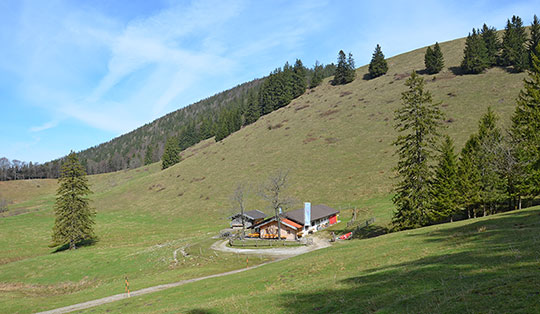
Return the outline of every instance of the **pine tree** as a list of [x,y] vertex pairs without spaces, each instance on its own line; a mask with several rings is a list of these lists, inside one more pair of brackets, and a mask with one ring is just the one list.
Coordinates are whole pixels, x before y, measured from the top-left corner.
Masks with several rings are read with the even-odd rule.
[[62,166],[54,209],[55,217],[52,239],[52,246],[69,245],[70,250],[76,249],[76,245],[83,241],[96,239],[93,230],[95,211],[90,207],[87,195],[91,193],[85,171],[80,163],[76,154],[72,151],[66,158]]
[[487,56],[487,61],[488,67],[494,66],[497,64],[499,53],[500,48],[500,44],[498,40],[496,29],[493,27],[489,27],[485,24],[484,24],[481,31],[481,37],[483,41],[486,48]]
[[536,48],[536,54],[532,54],[532,68],[528,74],[528,79],[524,79],[524,87],[520,92],[518,97],[514,114],[512,118],[511,137],[516,146],[515,156],[523,166],[526,175],[524,179],[518,186],[520,195],[533,197],[540,194],[540,57],[540,44]]
[[441,147],[441,153],[438,159],[438,163],[435,172],[432,189],[432,204],[431,209],[429,212],[432,222],[440,222],[448,219],[452,220],[452,216],[458,211],[458,187],[457,164],[457,158],[454,152],[454,144],[449,136],[446,135]]
[[476,137],[477,145],[476,157],[477,165],[480,175],[480,198],[484,216],[489,213],[493,213],[495,209],[495,205],[504,198],[504,192],[505,188],[503,179],[497,171],[497,166],[496,162],[499,157],[497,154],[497,147],[503,140],[501,131],[496,125],[498,118],[489,106],[487,113],[480,119],[479,123],[478,132]]
[[459,195],[458,199],[459,207],[467,211],[469,218],[476,217],[476,209],[480,201],[480,190],[481,182],[480,184],[481,176],[479,170],[477,159],[477,153],[478,149],[477,138],[473,133],[461,151],[459,160],[458,161],[458,168],[457,172],[458,176],[458,187]]
[[348,72],[348,65],[345,53],[341,49],[338,54],[338,63],[335,71],[334,78],[332,81],[332,85],[341,85],[349,83],[348,78],[351,76]]
[[309,88],[314,88],[318,86],[322,81],[324,77],[323,69],[324,71],[324,69],[322,65],[320,65],[318,61],[316,61],[313,70],[313,74],[310,81]]
[[177,137],[172,136],[167,139],[164,149],[164,152],[162,158],[162,170],[163,170],[178,163],[181,159],[179,153],[180,153],[180,149],[178,139]]
[[354,59],[352,53],[349,53],[348,56],[346,68],[347,68],[346,75],[346,77],[345,78],[347,83],[352,82],[356,77],[356,69]]
[[153,163],[153,146],[149,144],[146,149],[144,160],[144,165],[148,165],[152,163]]
[[258,100],[256,94],[252,91],[249,95],[246,110],[244,114],[244,125],[248,125],[253,123],[259,119],[260,115],[260,108],[258,102]]
[[515,71],[520,72],[528,68],[529,62],[528,54],[525,45],[527,41],[527,37],[523,25],[521,18],[517,16],[513,16],[511,21],[507,19],[507,23],[503,37],[502,45],[501,62],[503,66],[513,66]]
[[440,72],[444,66],[444,59],[438,43],[437,41],[433,49],[430,47],[427,48],[424,59],[425,63],[426,71],[430,74],[435,74]]
[[462,61],[461,66],[462,70],[466,73],[473,74],[477,74],[483,72],[488,66],[488,57],[487,50],[483,41],[474,28],[471,35],[469,34],[466,41],[464,52],[464,57]]
[[383,54],[380,46],[377,44],[370,63],[369,66],[369,75],[371,78],[375,78],[383,75],[387,73],[388,69],[388,66]]
[[392,221],[393,229],[398,230],[410,229],[426,225],[430,221],[429,217],[432,170],[430,165],[439,134],[438,130],[441,124],[442,114],[437,104],[433,104],[431,92],[424,90],[424,80],[414,72],[405,84],[409,89],[402,93],[403,106],[395,112],[396,130],[400,133],[394,144],[397,148],[399,160],[396,168],[399,180],[393,201],[397,208]]
[[531,24],[530,30],[531,38],[530,38],[528,46],[529,60],[530,69],[533,70],[533,66],[532,55],[534,54],[538,57],[540,58],[540,55],[536,52],[536,48],[540,42],[540,22],[537,16],[535,14],[533,20]]

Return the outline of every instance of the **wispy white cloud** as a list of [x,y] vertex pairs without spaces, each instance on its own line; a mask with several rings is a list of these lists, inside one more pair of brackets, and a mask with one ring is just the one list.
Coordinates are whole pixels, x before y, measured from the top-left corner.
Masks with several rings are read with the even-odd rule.
[[49,121],[41,125],[37,126],[30,127],[29,130],[31,132],[39,132],[56,127],[58,125],[59,121],[57,120],[52,120],[54,121]]

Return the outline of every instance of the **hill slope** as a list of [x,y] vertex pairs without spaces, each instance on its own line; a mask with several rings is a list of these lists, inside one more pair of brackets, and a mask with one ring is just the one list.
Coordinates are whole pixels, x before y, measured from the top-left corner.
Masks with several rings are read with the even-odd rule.
[[[257,186],[277,169],[290,169],[291,184],[288,193],[299,200],[339,207],[360,206],[363,218],[376,217],[378,224],[383,226],[390,222],[393,207],[389,199],[395,161],[394,150],[391,144],[396,135],[393,129],[393,112],[400,104],[400,93],[405,90],[404,80],[411,69],[423,69],[424,48],[388,59],[389,74],[372,80],[363,80],[367,67],[358,68],[356,81],[343,86],[330,86],[328,79],[320,86],[307,92],[289,105],[266,116],[217,143],[210,138],[183,152],[184,161],[162,172],[158,163],[132,170],[91,176],[93,206],[97,209],[96,232],[101,240],[94,246],[81,248],[75,252],[52,253],[48,246],[53,221],[54,181],[0,182],[0,193],[14,203],[0,221],[0,302],[12,310],[33,311],[66,305],[116,293],[123,288],[123,276],[127,274],[137,288],[169,282],[179,277],[184,279],[245,266],[245,259],[225,254],[216,255],[207,249],[212,242],[209,237],[228,225],[226,218],[230,212],[229,198],[238,182],[245,182],[255,191]],[[478,119],[490,104],[501,117],[502,124],[508,124],[524,74],[512,74],[496,67],[481,75],[465,76],[453,74],[461,59],[464,39],[441,43],[447,67],[441,74],[424,76],[435,100],[441,101],[448,120],[446,131],[461,145],[476,128]],[[173,259],[173,251],[188,246],[192,257],[176,264]],[[253,192],[247,202],[248,209],[265,209],[265,205]],[[343,210],[341,218],[347,218],[350,212]],[[37,184],[27,189],[23,184]]]

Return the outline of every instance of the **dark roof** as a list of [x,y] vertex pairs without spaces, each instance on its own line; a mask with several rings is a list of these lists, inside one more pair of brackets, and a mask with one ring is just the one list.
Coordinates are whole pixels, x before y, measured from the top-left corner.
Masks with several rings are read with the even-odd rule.
[[[311,205],[311,223],[312,221],[332,216],[339,213],[339,211],[325,205],[319,204],[321,205]],[[295,210],[284,213],[286,217],[300,224],[305,225],[304,220],[304,208]]]
[[[258,210],[250,210],[252,211],[248,211],[244,212],[244,216],[254,220],[258,219],[262,219],[266,217],[267,215],[264,213]],[[241,213],[238,213],[234,215],[228,218],[233,218],[241,215]]]

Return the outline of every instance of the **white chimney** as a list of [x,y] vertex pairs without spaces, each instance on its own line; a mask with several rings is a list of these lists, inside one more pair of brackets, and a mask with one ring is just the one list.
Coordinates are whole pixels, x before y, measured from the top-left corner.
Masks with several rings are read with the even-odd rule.
[[311,203],[309,202],[305,202],[304,205],[304,225],[307,226],[311,226]]

